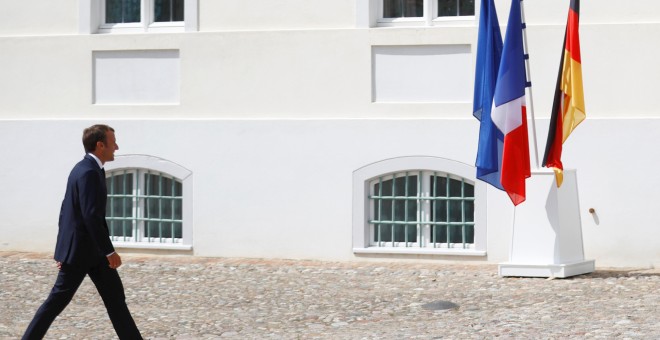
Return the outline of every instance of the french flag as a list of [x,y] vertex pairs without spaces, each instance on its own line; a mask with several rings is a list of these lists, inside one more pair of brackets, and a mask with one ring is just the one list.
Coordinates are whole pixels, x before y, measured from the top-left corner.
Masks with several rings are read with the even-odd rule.
[[501,179],[502,186],[511,199],[515,206],[525,201],[526,196],[525,187],[525,179],[531,177],[527,122],[526,113],[525,90],[527,85],[525,63],[525,56],[523,42],[523,27],[521,16],[520,0],[512,0],[508,23],[505,36],[502,55],[495,89],[493,105],[491,116],[493,122],[504,135],[502,158]]
[[501,183],[501,168],[504,137],[500,131],[492,122],[491,113],[495,88],[502,54],[503,43],[495,6],[493,0],[481,0],[479,31],[478,36],[473,107],[473,114],[480,122],[478,149],[475,163],[477,178],[486,182],[501,190],[504,190]]

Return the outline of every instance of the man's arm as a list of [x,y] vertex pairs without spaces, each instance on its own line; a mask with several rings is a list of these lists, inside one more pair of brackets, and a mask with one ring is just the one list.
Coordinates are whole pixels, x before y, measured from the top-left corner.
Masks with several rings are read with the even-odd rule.
[[99,174],[95,170],[90,170],[83,174],[78,183],[80,207],[84,225],[94,243],[101,253],[107,256],[115,252],[109,235],[108,230],[105,226],[105,205],[106,199]]

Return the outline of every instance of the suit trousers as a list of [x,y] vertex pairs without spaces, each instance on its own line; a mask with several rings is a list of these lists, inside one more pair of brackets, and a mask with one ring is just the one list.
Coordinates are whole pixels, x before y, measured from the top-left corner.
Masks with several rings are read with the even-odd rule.
[[57,316],[62,312],[72,299],[86,275],[89,275],[97,289],[104,303],[111,321],[119,339],[142,339],[139,331],[126,304],[123,285],[116,270],[109,268],[107,261],[103,259],[100,263],[87,269],[65,264],[62,264],[55,283],[48,297],[38,310],[24,334],[23,339],[42,339]]

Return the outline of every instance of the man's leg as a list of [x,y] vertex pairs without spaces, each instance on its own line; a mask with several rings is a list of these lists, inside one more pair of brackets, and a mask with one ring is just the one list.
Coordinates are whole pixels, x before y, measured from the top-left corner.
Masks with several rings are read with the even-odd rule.
[[55,283],[48,297],[37,311],[33,319],[24,334],[23,339],[42,339],[45,335],[48,329],[54,320],[65,308],[69,303],[82,282],[86,274],[84,270],[66,264],[62,264]]
[[119,339],[142,339],[139,331],[134,321],[126,304],[123,285],[117,271],[108,267],[107,260],[90,270],[89,274],[103,300],[109,316]]

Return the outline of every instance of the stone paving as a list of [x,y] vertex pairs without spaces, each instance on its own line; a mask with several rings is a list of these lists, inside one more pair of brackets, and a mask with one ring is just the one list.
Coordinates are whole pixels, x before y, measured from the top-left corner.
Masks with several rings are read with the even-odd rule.
[[[598,339],[660,339],[660,269],[599,269],[594,273],[566,279],[520,278],[504,278],[497,276],[497,265],[463,265],[432,262],[334,262],[123,255],[124,264],[119,270],[125,286],[128,304],[145,339],[488,339],[492,338],[539,339],[593,338]],[[38,307],[48,294],[56,275],[56,268],[49,254],[0,252],[0,339],[15,339],[20,337]],[[54,322],[45,339],[112,339],[116,337],[101,301],[90,280],[86,279],[72,302]]]

